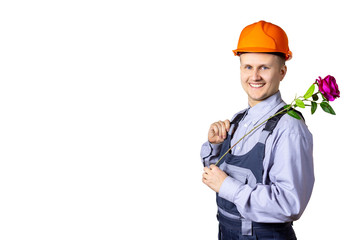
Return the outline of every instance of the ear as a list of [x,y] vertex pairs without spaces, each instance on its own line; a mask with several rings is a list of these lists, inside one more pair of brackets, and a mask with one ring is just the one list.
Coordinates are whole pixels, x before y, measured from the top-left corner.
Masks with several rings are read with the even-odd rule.
[[281,80],[279,81],[282,81],[285,76],[287,72],[287,66],[284,64],[280,69]]

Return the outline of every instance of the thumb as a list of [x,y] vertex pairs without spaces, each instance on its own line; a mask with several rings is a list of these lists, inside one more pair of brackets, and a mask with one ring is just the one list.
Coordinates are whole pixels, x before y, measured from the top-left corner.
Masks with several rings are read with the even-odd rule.
[[219,168],[214,164],[212,164],[209,166],[210,170],[215,171],[217,171]]

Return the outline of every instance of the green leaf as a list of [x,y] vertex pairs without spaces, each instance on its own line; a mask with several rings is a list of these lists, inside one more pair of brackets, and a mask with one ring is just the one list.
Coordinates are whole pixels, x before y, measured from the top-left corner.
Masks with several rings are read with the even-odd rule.
[[303,101],[299,99],[296,99],[295,101],[297,106],[299,106],[301,108],[305,108],[305,105]]
[[291,105],[287,104],[289,105],[286,105],[282,108],[286,109]]
[[328,102],[321,102],[320,105],[321,107],[324,111],[333,115],[336,115],[335,111],[333,109]]
[[306,99],[310,98],[313,94],[315,90],[315,86],[316,85],[312,84],[305,94],[304,97]]
[[317,101],[319,98],[317,94],[313,94],[315,95],[312,95],[312,99],[315,101]]
[[286,113],[293,117],[300,120],[302,118],[293,110],[291,110]]
[[313,101],[311,103],[311,114],[314,114],[317,109],[317,103]]

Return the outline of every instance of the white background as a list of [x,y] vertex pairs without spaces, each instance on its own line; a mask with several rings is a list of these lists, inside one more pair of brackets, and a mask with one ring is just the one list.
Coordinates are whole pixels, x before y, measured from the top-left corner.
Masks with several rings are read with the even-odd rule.
[[265,19],[280,26],[287,32],[294,57],[288,64],[288,73],[281,85],[282,97],[289,102],[297,94],[302,95],[318,76],[332,75],[336,77],[342,96],[331,104],[338,115],[334,116],[318,111],[313,117],[306,108],[307,125],[314,135],[314,160],[316,171],[316,183],[311,201],[301,219],[293,225],[299,239],[357,239],[359,209],[359,127],[357,123],[359,78],[359,16],[356,1],[238,1],[185,1],[78,1],[13,1],[0,2],[0,239],[217,239],[215,194],[201,182],[202,167],[199,154],[201,144],[207,140],[208,127],[212,122],[232,117],[235,112],[247,107],[247,99],[241,88],[239,77],[239,60],[232,54],[243,26]]

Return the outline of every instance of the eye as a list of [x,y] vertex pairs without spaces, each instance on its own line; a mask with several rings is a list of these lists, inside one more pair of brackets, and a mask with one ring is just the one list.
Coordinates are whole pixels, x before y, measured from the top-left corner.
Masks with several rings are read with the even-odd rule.
[[262,66],[261,69],[262,70],[266,70],[270,68],[266,66]]
[[250,65],[246,65],[245,64],[244,69],[249,70],[253,69],[252,68]]

